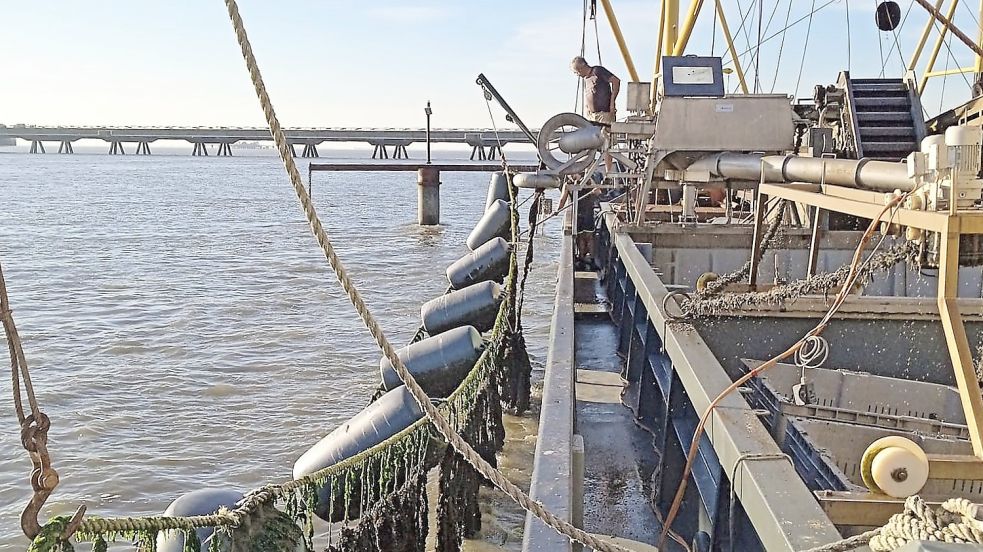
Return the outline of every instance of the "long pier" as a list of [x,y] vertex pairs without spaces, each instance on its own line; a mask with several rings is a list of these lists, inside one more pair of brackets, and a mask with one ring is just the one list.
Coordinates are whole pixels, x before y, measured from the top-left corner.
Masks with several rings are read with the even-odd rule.
[[[334,163],[324,164],[311,162],[308,167],[308,192],[313,196],[313,173],[321,171],[331,172],[406,171],[416,171],[418,178],[418,224],[423,225],[438,225],[440,216],[440,202],[439,189],[441,172],[491,172],[502,170],[502,164],[482,163],[440,163],[436,164],[402,163]],[[522,164],[524,165],[510,165],[510,169],[520,172],[535,171],[539,165]]]
[[[81,140],[103,140],[109,144],[108,154],[121,155],[131,152],[140,155],[151,155],[151,144],[159,140],[186,141],[193,145],[191,155],[208,157],[210,145],[215,156],[232,156],[232,144],[242,141],[258,142],[273,141],[269,131],[266,127],[145,127],[111,126],[71,127],[18,125],[0,125],[0,142],[19,139],[31,142],[30,153],[46,153],[49,149],[64,154],[74,153],[74,142]],[[319,158],[318,146],[326,142],[343,142],[366,143],[374,147],[373,159],[408,159],[407,147],[412,144],[426,142],[428,133],[424,129],[402,128],[288,128],[284,130],[296,158],[298,146],[302,146],[300,156],[307,158]],[[501,147],[509,143],[528,142],[526,136],[520,130],[505,130],[452,128],[430,130],[431,143],[466,144],[472,147],[471,160],[494,160],[501,156]]]

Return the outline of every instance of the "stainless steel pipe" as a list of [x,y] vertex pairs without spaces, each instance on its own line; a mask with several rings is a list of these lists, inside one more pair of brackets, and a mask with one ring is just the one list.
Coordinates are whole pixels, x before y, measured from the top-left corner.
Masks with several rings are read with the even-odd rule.
[[909,191],[915,188],[915,182],[908,177],[906,165],[900,162],[891,162],[863,159],[859,160],[788,156],[764,156],[752,154],[721,153],[702,158],[689,166],[686,170],[708,170],[712,176],[727,179],[761,181],[764,172],[763,181],[771,183],[785,182],[825,183],[835,185],[889,192],[896,190]]

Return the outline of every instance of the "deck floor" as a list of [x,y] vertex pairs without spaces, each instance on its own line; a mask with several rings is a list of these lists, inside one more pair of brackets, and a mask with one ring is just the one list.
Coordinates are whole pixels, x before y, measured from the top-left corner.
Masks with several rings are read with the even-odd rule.
[[657,543],[661,526],[648,501],[651,494],[650,478],[658,463],[658,456],[653,449],[651,435],[634,424],[632,412],[621,402],[623,383],[621,376],[623,361],[617,354],[618,336],[616,327],[606,315],[579,316],[575,325],[575,337],[577,372],[576,430],[584,439],[585,456],[584,509],[584,528],[590,532],[617,536],[652,545]]

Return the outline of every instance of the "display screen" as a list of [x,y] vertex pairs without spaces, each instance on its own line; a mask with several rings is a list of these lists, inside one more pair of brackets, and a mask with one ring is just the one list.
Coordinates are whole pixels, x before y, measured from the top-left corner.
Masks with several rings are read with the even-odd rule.
[[678,66],[672,68],[672,83],[679,85],[709,85],[714,83],[713,76],[713,67],[696,67]]

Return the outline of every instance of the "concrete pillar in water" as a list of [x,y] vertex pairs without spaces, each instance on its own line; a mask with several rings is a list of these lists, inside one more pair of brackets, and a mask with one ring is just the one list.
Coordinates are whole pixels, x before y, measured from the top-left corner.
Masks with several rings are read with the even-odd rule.
[[421,167],[418,171],[418,223],[421,225],[438,225],[440,216],[440,198],[439,196],[440,174],[438,169],[431,167]]

